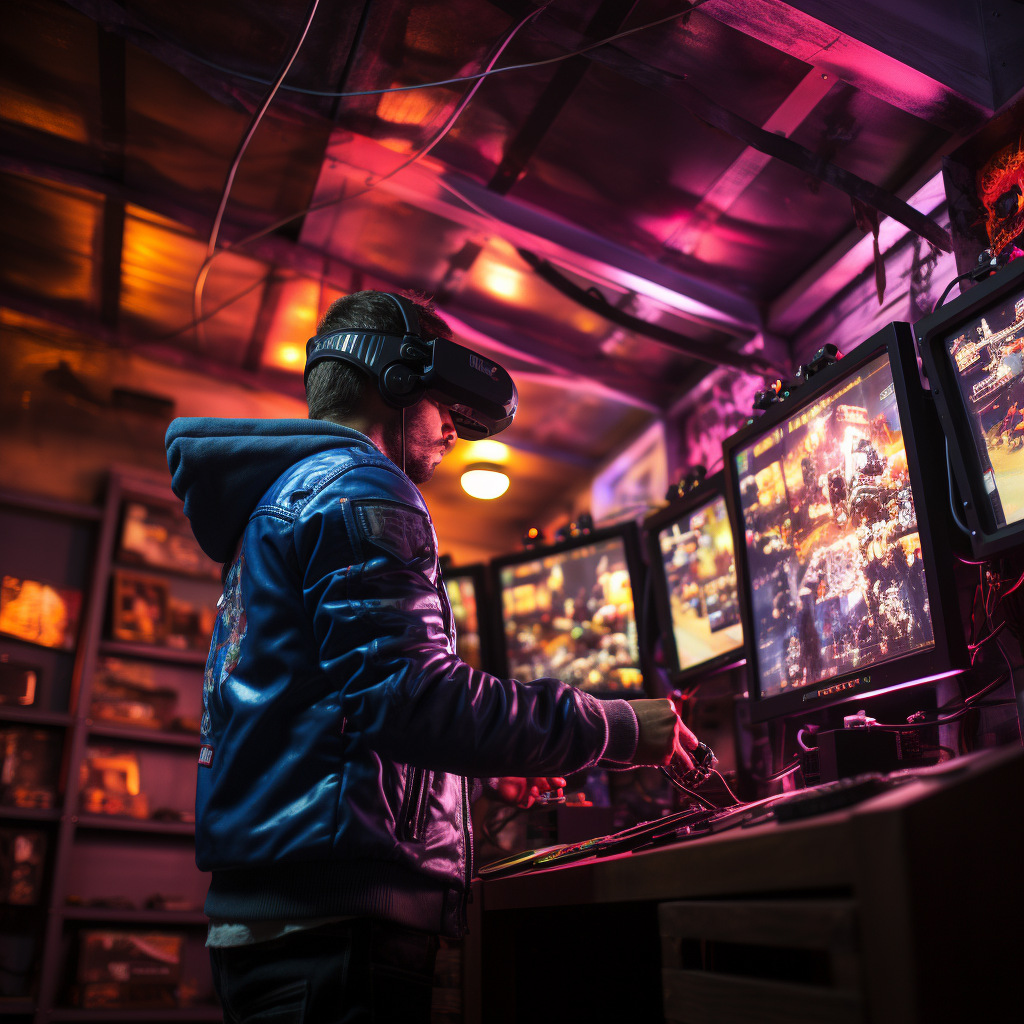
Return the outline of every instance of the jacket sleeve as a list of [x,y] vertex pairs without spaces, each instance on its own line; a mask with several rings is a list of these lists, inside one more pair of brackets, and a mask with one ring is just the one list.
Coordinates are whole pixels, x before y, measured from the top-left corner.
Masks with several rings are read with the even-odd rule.
[[436,570],[433,531],[419,496],[405,478],[380,466],[361,466],[346,473],[319,494],[295,521],[294,534],[305,605],[319,651],[321,669],[337,684],[347,735],[389,759],[423,768],[476,777],[563,774],[595,765],[617,769],[628,766],[637,747],[637,718],[626,701],[601,701],[553,678],[524,682],[500,679],[466,665],[452,651],[445,627],[446,605],[432,576]]

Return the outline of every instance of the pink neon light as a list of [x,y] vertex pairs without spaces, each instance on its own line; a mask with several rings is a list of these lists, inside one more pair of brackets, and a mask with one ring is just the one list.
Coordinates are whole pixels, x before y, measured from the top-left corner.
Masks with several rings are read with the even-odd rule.
[[963,668],[913,680],[872,691],[854,693],[847,697],[837,701],[836,703],[844,703],[853,700],[860,700],[933,681],[949,678],[964,673]]

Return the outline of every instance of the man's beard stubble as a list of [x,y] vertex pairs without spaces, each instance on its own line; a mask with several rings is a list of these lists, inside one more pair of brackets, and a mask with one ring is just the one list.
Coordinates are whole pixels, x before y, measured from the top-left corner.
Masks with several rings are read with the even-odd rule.
[[[405,416],[405,474],[417,485],[428,482],[432,478],[435,467],[435,456],[442,446],[432,440],[425,429],[421,425],[418,430],[415,422],[410,422],[411,417]],[[401,468],[403,459],[403,418],[400,412],[391,422],[386,432],[385,439],[391,459]]]

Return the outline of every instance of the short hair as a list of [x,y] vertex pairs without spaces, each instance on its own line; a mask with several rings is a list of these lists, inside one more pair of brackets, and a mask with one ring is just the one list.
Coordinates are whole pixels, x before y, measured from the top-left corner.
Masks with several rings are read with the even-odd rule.
[[[369,374],[351,365],[336,359],[326,359],[314,365],[309,372],[306,384],[306,394],[310,419],[342,418],[356,411],[371,380]],[[404,332],[404,323],[396,305],[381,291],[365,290],[339,298],[332,303],[318,324],[317,335],[348,329],[364,329],[400,334]],[[402,292],[403,296],[415,305],[419,320],[421,334],[425,337],[451,338],[451,330],[427,298]]]

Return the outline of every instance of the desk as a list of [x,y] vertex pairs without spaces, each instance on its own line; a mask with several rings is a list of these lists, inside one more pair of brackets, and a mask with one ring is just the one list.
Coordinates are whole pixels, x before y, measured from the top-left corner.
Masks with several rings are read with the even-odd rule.
[[786,824],[768,823],[635,854],[623,854],[475,884],[465,959],[465,1024],[573,1022],[716,1024],[797,1024],[826,1021],[907,1024],[1017,1020],[1024,995],[1024,902],[1021,889],[1021,839],[1024,804],[1024,752],[1017,746],[968,756],[844,811]]

